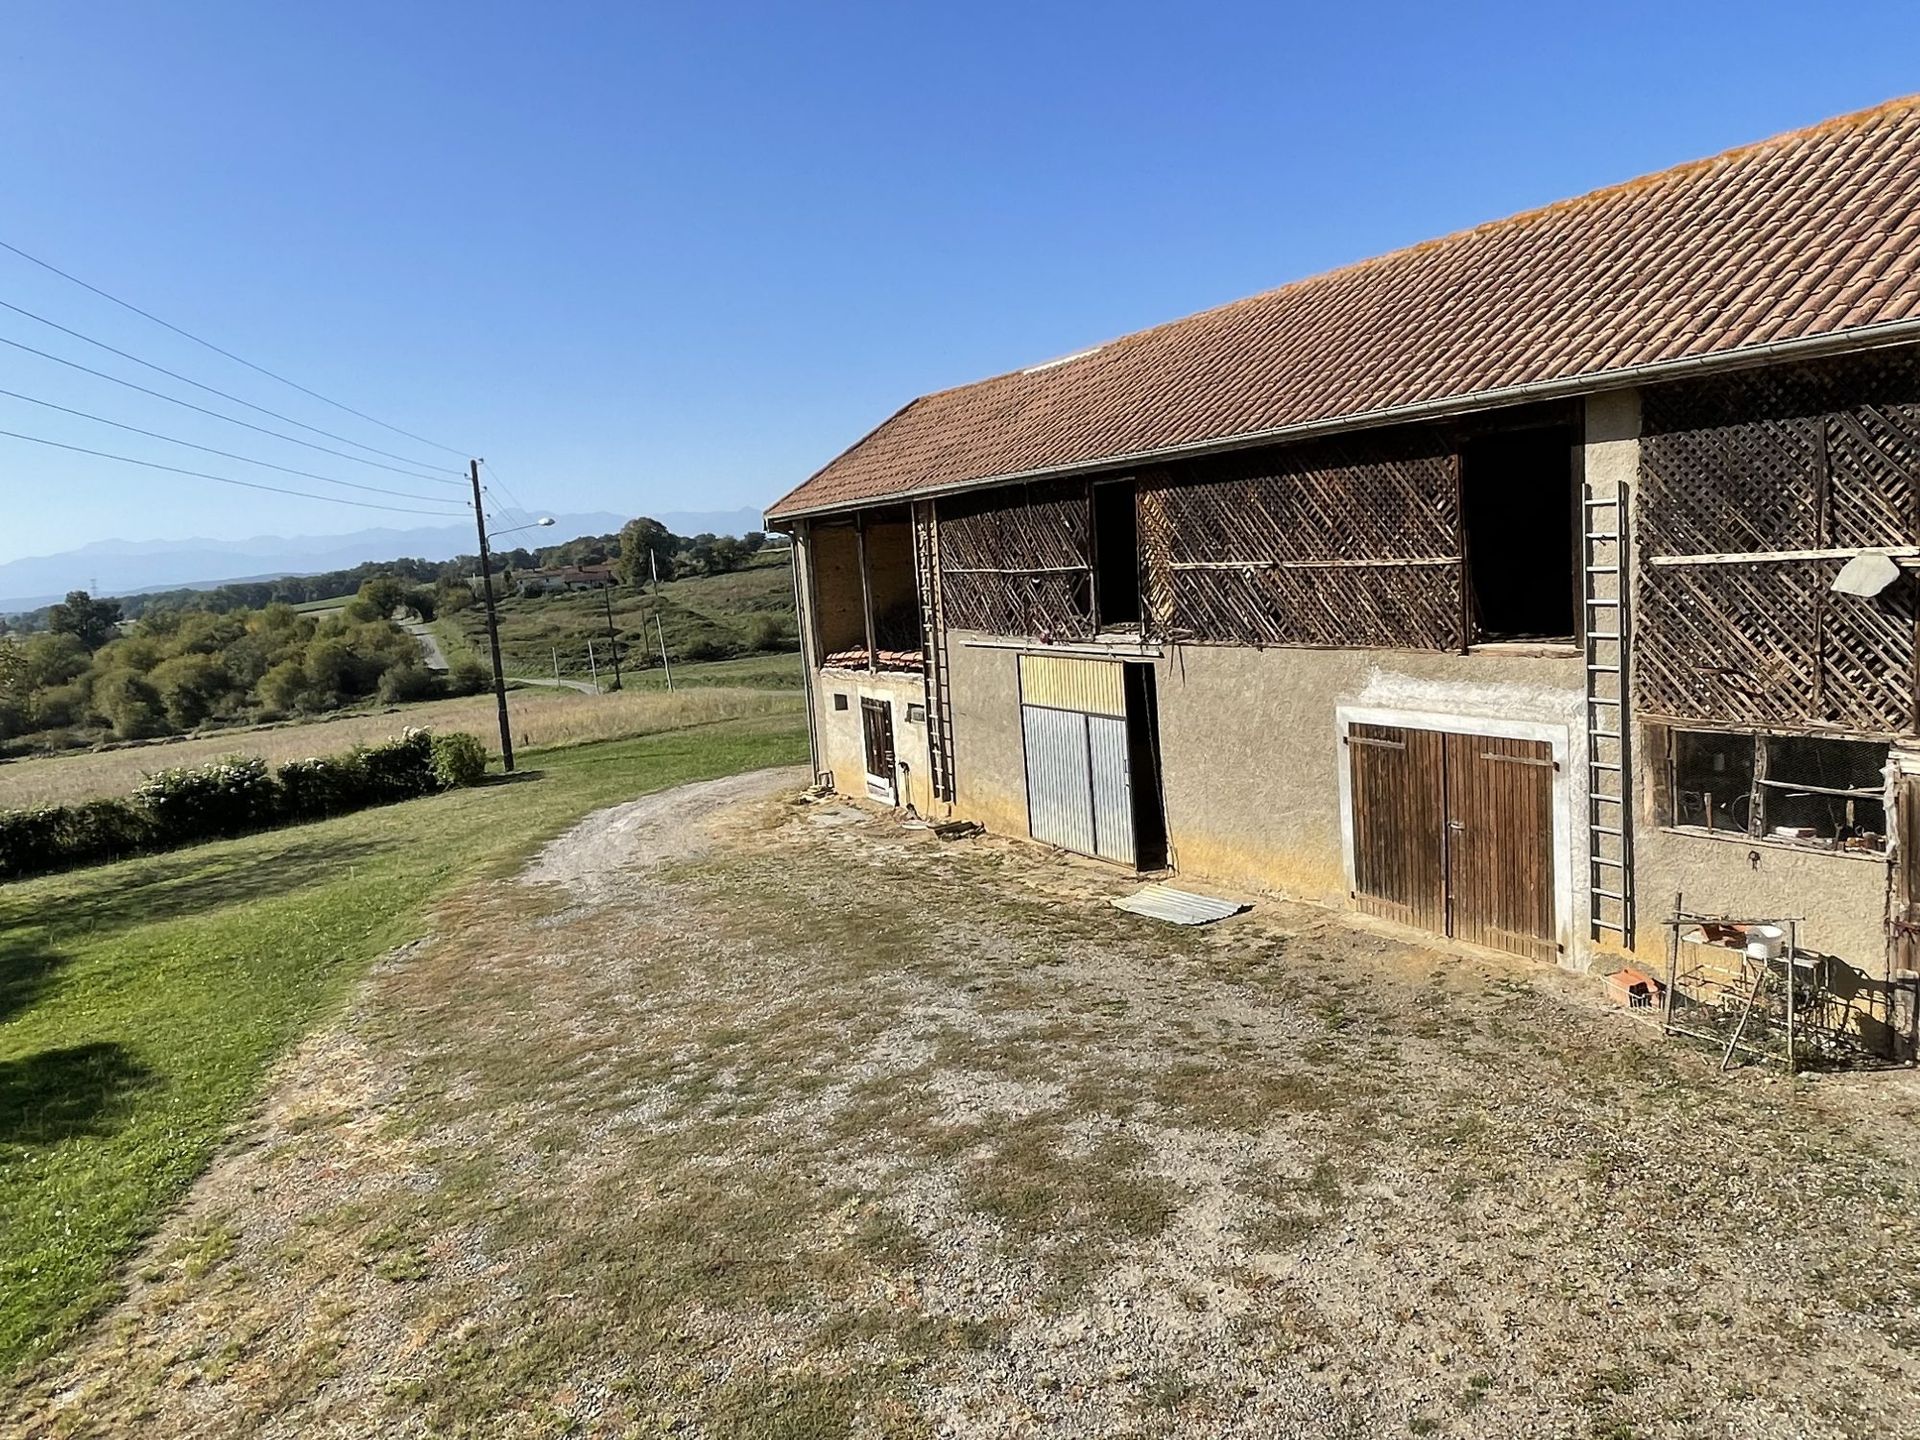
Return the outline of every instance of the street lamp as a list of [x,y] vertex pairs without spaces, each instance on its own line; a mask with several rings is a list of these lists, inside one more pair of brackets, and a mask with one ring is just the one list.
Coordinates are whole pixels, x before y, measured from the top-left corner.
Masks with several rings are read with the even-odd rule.
[[554,517],[546,516],[526,524],[492,532],[496,536],[512,533],[521,530],[543,527],[552,527],[556,522]]

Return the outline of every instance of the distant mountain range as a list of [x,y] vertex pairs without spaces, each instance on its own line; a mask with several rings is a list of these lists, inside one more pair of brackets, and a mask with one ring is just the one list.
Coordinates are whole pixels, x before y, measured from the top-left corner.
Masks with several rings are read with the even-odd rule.
[[[27,611],[57,601],[72,589],[87,589],[102,595],[122,595],[177,588],[213,589],[221,584],[351,568],[364,562],[410,557],[439,561],[475,551],[475,533],[471,523],[413,529],[376,528],[336,535],[283,537],[265,536],[237,541],[198,539],[146,541],[100,540],[61,553],[0,562],[0,612]],[[495,548],[540,548],[580,536],[616,532],[631,516],[597,512],[556,516],[555,526],[503,535]],[[762,514],[750,508],[718,512],[662,512],[653,516],[675,534],[742,534],[762,527]]]

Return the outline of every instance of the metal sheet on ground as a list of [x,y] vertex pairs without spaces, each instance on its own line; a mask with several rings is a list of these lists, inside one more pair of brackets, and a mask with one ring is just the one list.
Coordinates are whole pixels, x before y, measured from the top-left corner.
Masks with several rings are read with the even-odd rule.
[[1112,906],[1132,913],[1178,925],[1197,925],[1211,923],[1250,909],[1249,903],[1196,894],[1162,884],[1150,884],[1127,896],[1110,900]]

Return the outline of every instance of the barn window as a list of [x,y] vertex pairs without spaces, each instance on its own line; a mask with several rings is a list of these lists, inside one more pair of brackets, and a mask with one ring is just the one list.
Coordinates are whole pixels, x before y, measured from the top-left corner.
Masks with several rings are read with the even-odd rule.
[[1481,641],[1571,641],[1576,635],[1575,434],[1569,427],[1555,426],[1494,433],[1467,442],[1462,455],[1462,486],[1474,639]]
[[837,711],[846,711],[849,707],[849,698],[847,694],[842,692],[835,692],[833,696],[833,708]]
[[1854,852],[1881,853],[1887,848],[1887,820],[1884,773],[1889,753],[1888,745],[1843,739],[1674,730],[1671,735],[1668,823],[1745,836]]

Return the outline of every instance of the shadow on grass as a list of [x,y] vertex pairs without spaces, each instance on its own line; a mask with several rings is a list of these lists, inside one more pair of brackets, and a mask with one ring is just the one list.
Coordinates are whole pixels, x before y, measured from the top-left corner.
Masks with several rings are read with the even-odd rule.
[[68,956],[39,947],[0,940],[0,1024],[26,1010],[39,999],[52,984],[58,973],[69,961]]
[[46,1145],[77,1136],[110,1134],[124,1116],[134,1095],[153,1082],[153,1074],[118,1043],[95,1042],[43,1051],[13,1060],[0,1060],[0,1143],[28,1146]]
[[[78,870],[47,879],[60,893],[21,906],[19,915],[6,914],[7,891],[0,889],[0,927],[10,922],[37,925],[43,937],[110,932],[281,896],[346,876],[355,863],[363,863],[404,843],[404,836],[375,839],[364,836],[299,838],[297,829],[268,833],[269,847],[262,847],[259,835],[243,841],[216,841],[159,856]],[[16,948],[0,940],[0,997],[4,995],[16,963]],[[285,844],[271,848],[271,838],[285,836]]]

